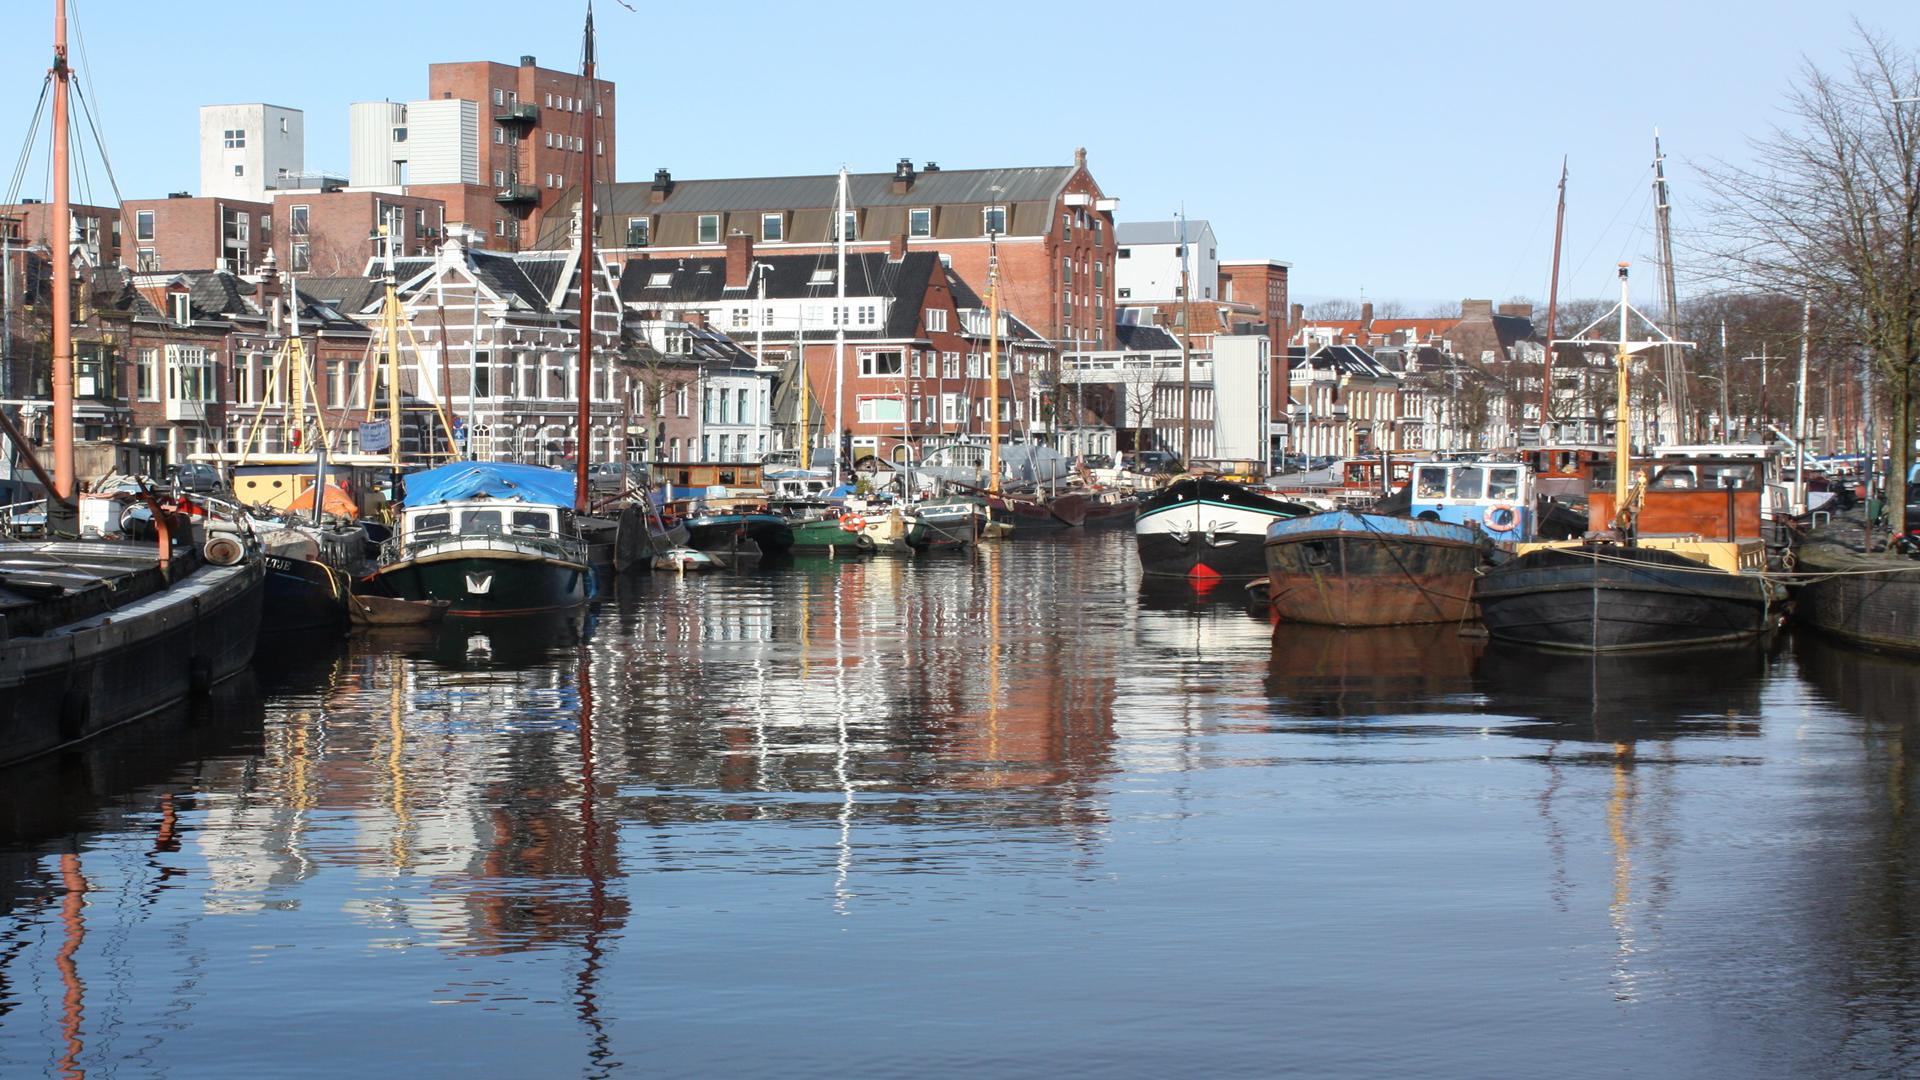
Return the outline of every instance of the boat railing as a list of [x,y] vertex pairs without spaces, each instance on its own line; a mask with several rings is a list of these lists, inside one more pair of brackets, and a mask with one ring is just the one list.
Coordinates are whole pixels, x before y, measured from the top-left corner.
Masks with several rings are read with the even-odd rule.
[[[23,526],[34,532],[44,531],[46,516],[46,500],[42,498],[0,506],[0,533],[11,535]],[[23,522],[21,518],[32,518]]]
[[506,529],[487,528],[459,533],[438,533],[423,537],[404,538],[396,536],[381,544],[381,563],[386,564],[414,557],[438,547],[455,547],[463,551],[500,551],[540,555],[565,561],[584,562],[587,557],[587,544],[583,539],[546,534],[519,533]]

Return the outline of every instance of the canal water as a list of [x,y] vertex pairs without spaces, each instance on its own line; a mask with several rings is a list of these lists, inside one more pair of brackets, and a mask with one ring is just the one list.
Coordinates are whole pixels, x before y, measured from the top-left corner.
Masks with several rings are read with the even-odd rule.
[[422,635],[282,643],[207,706],[164,716],[62,758],[0,773],[0,1076],[1032,1076],[1036,1077],[1873,1076],[1920,1075],[1920,899],[1915,717],[1920,667],[1804,639],[1680,656],[1604,660],[1542,656],[1431,628],[1343,633],[1272,625],[1236,599],[1142,592],[1130,534],[1093,532],[923,560],[805,561],[707,577],[633,577],[584,617],[527,624],[459,623]]

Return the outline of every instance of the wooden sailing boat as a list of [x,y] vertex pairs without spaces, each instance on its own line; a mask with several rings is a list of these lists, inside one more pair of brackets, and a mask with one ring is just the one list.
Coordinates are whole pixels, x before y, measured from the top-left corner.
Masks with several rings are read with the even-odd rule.
[[1517,558],[1490,569],[1476,582],[1473,597],[1492,636],[1546,647],[1597,652],[1711,643],[1753,637],[1776,626],[1775,610],[1785,591],[1764,577],[1766,552],[1760,533],[1760,504],[1766,487],[1762,460],[1708,455],[1649,460],[1638,483],[1632,483],[1630,368],[1633,353],[1652,348],[1687,348],[1641,316],[1657,339],[1630,342],[1628,275],[1624,262],[1619,269],[1621,299],[1616,308],[1564,344],[1595,345],[1584,336],[1617,313],[1619,337],[1613,343],[1617,366],[1616,441],[1613,477],[1589,493],[1590,539],[1516,545]]
[[0,764],[30,757],[151,714],[242,670],[252,659],[261,614],[262,566],[240,524],[202,519],[198,524],[143,490],[128,497],[147,506],[156,536],[150,544],[125,538],[126,518],[118,512],[124,500],[89,497],[84,513],[75,469],[72,319],[72,250],[65,237],[70,219],[67,24],[64,0],[55,0],[54,62],[50,75],[53,106],[52,215],[57,240],[51,245],[53,474],[49,476],[12,420],[0,411],[0,428],[45,488],[39,516],[9,506],[0,519],[0,693]]

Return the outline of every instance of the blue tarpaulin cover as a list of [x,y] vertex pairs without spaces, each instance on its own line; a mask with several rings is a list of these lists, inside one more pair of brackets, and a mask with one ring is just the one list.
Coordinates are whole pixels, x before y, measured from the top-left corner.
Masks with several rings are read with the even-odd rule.
[[415,506],[477,498],[516,499],[527,502],[571,507],[574,503],[575,478],[572,473],[543,467],[506,463],[459,462],[404,476],[405,504]]

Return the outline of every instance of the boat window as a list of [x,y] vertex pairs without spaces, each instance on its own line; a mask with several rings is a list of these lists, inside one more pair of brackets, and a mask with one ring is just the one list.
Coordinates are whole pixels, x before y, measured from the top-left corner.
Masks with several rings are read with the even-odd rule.
[[1451,478],[1450,494],[1453,499],[1478,499],[1483,496],[1484,486],[1484,471],[1477,467],[1468,466],[1455,469]]
[[1658,473],[1648,485],[1650,490],[1691,490],[1696,487],[1694,474],[1692,468],[1687,466],[1666,466]]
[[520,532],[546,533],[551,531],[551,519],[547,513],[538,511],[515,511],[512,518],[513,531]]
[[496,510],[477,510],[464,513],[461,522],[461,533],[467,535],[500,531],[502,522],[501,513]]
[[1519,497],[1519,479],[1518,470],[1513,468],[1498,468],[1489,471],[1488,498],[1499,501],[1513,501]]
[[1365,464],[1356,462],[1348,465],[1346,469],[1346,482],[1350,485],[1361,485],[1367,483]]
[[1417,496],[1423,499],[1437,499],[1445,497],[1447,484],[1447,470],[1442,467],[1423,467],[1418,471]]
[[1757,478],[1757,466],[1753,464],[1735,463],[1704,465],[1700,467],[1702,487],[1721,489],[1745,489],[1754,484]]
[[421,514],[414,519],[413,528],[416,535],[435,534],[444,533],[449,530],[451,518],[450,513]]

